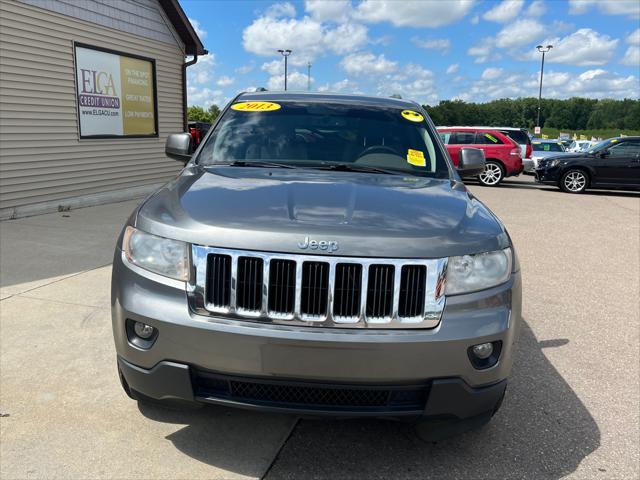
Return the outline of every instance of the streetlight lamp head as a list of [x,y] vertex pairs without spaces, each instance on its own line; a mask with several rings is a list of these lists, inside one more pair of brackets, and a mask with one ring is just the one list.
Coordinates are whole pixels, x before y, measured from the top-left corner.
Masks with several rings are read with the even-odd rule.
[[546,48],[550,50],[551,49],[553,48],[553,45],[547,45],[547,47]]
[[542,45],[538,45],[537,44],[536,49],[540,50],[544,47]]

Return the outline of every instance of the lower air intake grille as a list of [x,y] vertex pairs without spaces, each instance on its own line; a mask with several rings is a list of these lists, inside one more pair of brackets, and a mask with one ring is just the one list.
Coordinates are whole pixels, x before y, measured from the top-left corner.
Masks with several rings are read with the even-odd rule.
[[374,265],[369,266],[368,289],[366,311],[367,316],[376,318],[391,317],[393,306],[394,274],[394,266],[390,265]]
[[237,294],[237,308],[251,311],[260,311],[262,306],[263,267],[263,260],[255,257],[238,257]]
[[402,267],[401,274],[399,306],[398,313],[400,317],[416,317],[421,315],[424,309],[426,276],[426,267],[417,265],[406,265]]
[[392,386],[372,386],[338,385],[244,378],[232,377],[195,370],[193,383],[196,397],[213,400],[220,399],[256,405],[271,406],[293,409],[347,411],[419,411],[424,409],[428,391],[428,385]]
[[302,270],[301,312],[306,315],[313,316],[321,316],[326,314],[327,310],[328,291],[329,269],[329,264],[324,262],[304,262]]

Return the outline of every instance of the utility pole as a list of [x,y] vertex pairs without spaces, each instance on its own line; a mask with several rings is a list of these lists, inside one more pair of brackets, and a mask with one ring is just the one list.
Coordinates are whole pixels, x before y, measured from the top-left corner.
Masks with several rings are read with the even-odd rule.
[[288,49],[284,50],[279,48],[278,52],[284,57],[285,66],[284,79],[284,89],[286,92],[287,88],[287,61],[288,57],[292,52],[292,51]]
[[311,62],[308,62],[308,66],[307,64],[308,70],[308,91],[312,90],[311,89],[311,79],[310,75],[311,67],[312,66]]
[[541,69],[540,74],[539,95],[538,102],[537,123],[537,127],[540,128],[541,100],[542,87],[544,67],[545,54],[550,51],[554,47],[551,45],[547,45],[545,48],[541,45],[537,45],[537,50],[542,53]]

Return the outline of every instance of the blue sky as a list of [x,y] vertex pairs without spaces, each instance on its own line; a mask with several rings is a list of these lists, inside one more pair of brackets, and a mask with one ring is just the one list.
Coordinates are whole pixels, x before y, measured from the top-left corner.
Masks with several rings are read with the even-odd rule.
[[311,90],[382,95],[398,94],[429,105],[451,98],[483,102],[503,97],[537,96],[540,55],[534,48],[539,44],[553,44],[555,48],[546,56],[543,96],[557,98],[576,96],[595,98],[640,98],[640,1],[636,0],[395,0],[316,0],[283,2],[179,0],[210,54],[188,69],[188,100],[190,105],[225,105],[237,92],[263,87],[273,90],[282,89],[284,64],[276,49],[289,47],[293,52],[289,58],[289,90],[307,90],[307,63],[311,61]]

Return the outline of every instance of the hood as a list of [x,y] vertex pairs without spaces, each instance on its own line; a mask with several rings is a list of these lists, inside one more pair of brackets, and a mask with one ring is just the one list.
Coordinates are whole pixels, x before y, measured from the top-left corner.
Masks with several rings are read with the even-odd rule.
[[215,247],[291,253],[330,254],[326,251],[301,250],[298,244],[308,241],[337,242],[338,248],[332,255],[402,258],[418,257],[429,258],[475,253],[503,248],[509,245],[508,236],[498,219],[459,182],[410,176],[328,171],[305,169],[277,169],[221,166],[205,170],[197,167],[186,168],[180,176],[159,190],[140,207],[136,221],[137,228],[157,235]]
[[532,158],[545,159],[547,159],[553,157],[563,157],[577,155],[573,152],[566,152],[546,151],[533,151],[532,154]]
[[547,162],[556,159],[561,159],[566,161],[579,159],[583,159],[591,157],[591,155],[585,152],[553,152],[553,154],[542,157],[542,161]]

